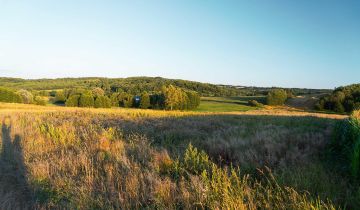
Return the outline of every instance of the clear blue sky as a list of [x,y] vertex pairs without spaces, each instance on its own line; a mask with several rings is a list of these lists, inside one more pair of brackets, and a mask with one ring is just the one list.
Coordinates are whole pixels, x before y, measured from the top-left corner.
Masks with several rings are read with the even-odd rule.
[[158,76],[214,83],[241,85],[327,88],[332,88],[343,85],[360,82],[360,0],[243,0],[169,0],[115,1],[101,0],[96,1],[86,0],[0,0],[0,76],[31,78],[77,77],[88,76],[122,77],[135,76]]

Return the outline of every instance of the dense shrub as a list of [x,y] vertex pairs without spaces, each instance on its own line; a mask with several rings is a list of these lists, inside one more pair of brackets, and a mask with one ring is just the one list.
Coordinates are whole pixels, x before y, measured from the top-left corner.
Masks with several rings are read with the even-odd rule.
[[339,163],[343,169],[349,173],[355,178],[359,180],[360,176],[360,119],[356,117],[356,113],[348,119],[338,122],[334,130],[333,139],[329,145],[330,153],[332,157],[336,157],[336,161],[341,162]]
[[200,105],[200,97],[198,93],[194,91],[181,89],[181,88],[170,85],[171,86],[164,86],[160,91],[152,93],[144,92],[139,95],[134,95],[119,89],[115,92],[111,94],[107,94],[103,89],[98,87],[91,90],[92,91],[81,88],[71,89],[65,89],[61,91],[57,91],[55,94],[55,103],[65,103],[66,106],[79,107],[85,107],[108,108],[112,106],[129,108],[131,107],[147,109],[147,108],[175,110],[187,110],[194,109]]
[[249,100],[248,103],[249,106],[258,107],[263,107],[263,104],[255,100]]
[[146,109],[150,107],[150,97],[148,93],[147,92],[143,92],[141,95],[140,100],[140,105],[139,107],[143,109]]
[[68,107],[78,107],[79,105],[79,103],[80,95],[76,94],[75,95],[71,95],[66,101],[65,105]]
[[90,94],[82,94],[79,99],[79,107],[94,107],[94,97]]
[[270,91],[267,96],[267,104],[270,105],[283,105],[286,101],[288,97],[288,95],[286,91],[282,89],[275,89]]
[[43,97],[39,96],[36,96],[34,99],[34,103],[37,105],[45,106],[47,102],[46,101]]
[[116,93],[112,93],[110,97],[111,102],[112,106],[117,107],[121,106],[120,105],[120,93],[118,92],[114,92]]
[[104,96],[105,95],[105,91],[101,88],[97,87],[93,89],[92,90],[92,94],[95,96],[93,97]]
[[56,91],[55,98],[55,103],[65,103],[66,99],[66,97],[64,93],[64,91]]
[[23,102],[22,101],[21,97],[14,91],[10,89],[6,88],[4,88],[0,87],[0,102],[18,103],[19,103]]
[[106,96],[99,96],[95,99],[94,106],[96,108],[110,108],[111,106],[111,100]]
[[133,107],[134,103],[134,96],[125,92],[121,91],[122,92],[116,92],[111,95],[110,100],[111,98],[111,103],[113,106],[122,107],[128,108]]
[[346,86],[344,87],[340,87],[335,89],[332,94],[323,96],[316,105],[315,108],[319,110],[329,110],[341,113],[344,112],[352,112],[353,110],[360,109],[360,84],[355,84],[353,85]]
[[16,92],[21,98],[22,103],[28,104],[32,104],[34,100],[34,97],[32,93],[26,90],[22,89]]
[[163,87],[162,91],[164,96],[164,103],[163,107],[165,107],[165,109],[172,110],[180,110],[193,109],[200,105],[200,97],[196,92],[192,91],[187,91],[177,87],[170,85],[167,87]]
[[158,93],[151,94],[150,97],[150,103],[152,108],[155,109],[164,109],[165,107],[165,95],[161,92],[156,92]]
[[188,97],[189,101],[187,107],[187,109],[193,109],[197,108],[200,104],[200,97],[198,93],[194,91],[185,91]]
[[122,93],[121,98],[121,99],[120,103],[122,107],[129,108],[133,106],[134,100],[133,101],[134,96],[130,94],[126,93]]
[[[265,95],[271,88],[246,87],[238,88],[237,86],[225,85],[220,85],[175,79],[169,79],[158,77],[140,77],[118,78],[109,79],[105,78],[70,78],[48,79],[43,79],[29,80],[14,78],[0,78],[0,84],[5,87],[11,87],[30,90],[50,90],[72,88],[79,88],[90,89],[97,87],[103,89],[106,95],[111,95],[111,93],[121,90],[133,95],[138,95],[145,91],[151,93],[151,94],[162,90],[162,86],[172,85],[187,90],[191,90],[196,92],[202,96],[242,96]],[[291,90],[295,95],[302,94],[327,93],[331,91],[324,89],[308,89],[292,88]]]

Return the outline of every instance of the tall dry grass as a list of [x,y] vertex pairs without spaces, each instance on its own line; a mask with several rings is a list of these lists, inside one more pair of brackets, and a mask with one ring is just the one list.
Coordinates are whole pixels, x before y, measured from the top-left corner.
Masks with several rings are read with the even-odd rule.
[[271,171],[290,168],[296,165],[304,165],[316,159],[330,133],[334,120],[314,117],[214,115],[201,115],[189,112],[174,112],[123,110],[65,109],[54,107],[17,106],[15,110],[0,104],[1,135],[0,190],[0,209],[131,209],[147,208],[166,209],[335,209],[334,205],[324,197],[280,184]]

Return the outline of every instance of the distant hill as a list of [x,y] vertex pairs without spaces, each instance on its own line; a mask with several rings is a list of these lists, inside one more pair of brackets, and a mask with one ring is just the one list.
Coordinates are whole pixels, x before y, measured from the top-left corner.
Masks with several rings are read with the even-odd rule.
[[[277,87],[251,87],[241,86],[225,85],[204,83],[178,79],[170,79],[159,77],[139,77],[117,78],[86,77],[80,78],[69,78],[47,79],[28,79],[14,78],[0,77],[0,86],[16,89],[39,90],[53,90],[69,88],[84,88],[101,87],[105,89],[109,89],[115,91],[120,89],[133,94],[137,94],[146,91],[150,92],[159,90],[164,86],[171,84],[186,89],[196,91],[203,96],[227,96],[262,95],[267,94],[268,91]],[[296,95],[318,93],[331,93],[331,90],[324,89],[314,89],[292,88],[291,89]]]

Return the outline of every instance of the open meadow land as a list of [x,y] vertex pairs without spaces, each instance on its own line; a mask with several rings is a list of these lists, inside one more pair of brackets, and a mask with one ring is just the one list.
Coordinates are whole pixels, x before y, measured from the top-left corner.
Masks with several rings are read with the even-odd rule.
[[319,0],[149,0],[135,1],[127,0],[83,1],[0,0],[0,210],[268,210],[360,210],[360,0],[333,1]]
[[126,209],[137,208],[175,209],[179,208],[218,209],[335,209],[345,206],[352,208],[358,205],[359,200],[351,180],[346,178],[328,159],[326,152],[334,131],[334,125],[349,118],[345,115],[321,114],[285,110],[279,111],[259,110],[244,112],[201,113],[195,112],[128,109],[123,108],[103,109],[58,107],[0,103],[1,130],[0,201],[2,209],[24,208],[28,207],[42,209],[55,208],[78,209]]

